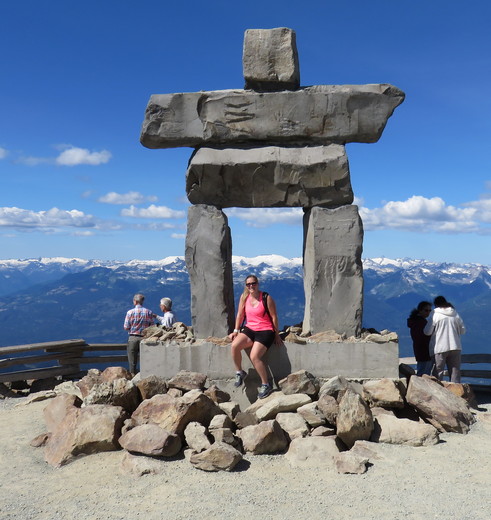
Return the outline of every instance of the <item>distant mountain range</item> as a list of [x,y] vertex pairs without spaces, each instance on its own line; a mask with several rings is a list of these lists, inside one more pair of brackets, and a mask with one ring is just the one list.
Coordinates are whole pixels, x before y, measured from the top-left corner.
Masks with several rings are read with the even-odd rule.
[[[174,309],[179,320],[190,324],[190,291],[188,275],[183,257],[169,257],[158,261],[138,261],[122,262],[56,258],[44,258],[24,260],[0,260],[0,346],[40,342],[74,338],[82,338],[91,343],[121,343],[126,341],[126,334],[122,327],[125,313],[132,305],[132,295],[141,291],[146,295],[145,305],[159,314],[159,299],[166,296],[174,300]],[[464,348],[468,353],[491,352],[491,267],[477,264],[461,264],[437,263],[420,260],[375,258],[364,260],[364,327],[395,331],[400,335],[400,356],[412,355],[406,319],[410,311],[421,300],[431,300],[440,293],[454,304],[466,324],[468,331],[464,339]],[[300,258],[288,259],[275,255],[251,258],[233,257],[234,290],[237,300],[242,290],[245,277],[252,272],[259,277],[262,285],[276,299],[281,326],[300,323],[303,318],[304,303],[302,262]]]

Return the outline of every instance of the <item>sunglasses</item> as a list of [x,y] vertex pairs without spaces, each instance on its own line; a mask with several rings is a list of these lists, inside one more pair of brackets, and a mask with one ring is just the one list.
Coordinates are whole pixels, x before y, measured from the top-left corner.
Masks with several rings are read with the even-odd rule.
[[244,284],[247,286],[245,287],[251,287],[257,285],[257,282],[251,282],[253,283],[248,283]]

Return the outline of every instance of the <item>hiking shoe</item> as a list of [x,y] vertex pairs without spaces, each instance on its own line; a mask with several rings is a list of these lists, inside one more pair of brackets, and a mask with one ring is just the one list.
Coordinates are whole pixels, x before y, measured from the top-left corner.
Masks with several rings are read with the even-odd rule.
[[247,377],[248,374],[244,371],[242,370],[236,373],[236,375],[234,385],[236,387],[240,387],[243,383]]
[[259,390],[258,394],[258,398],[261,399],[262,399],[268,396],[272,393],[272,387],[268,384],[262,384]]

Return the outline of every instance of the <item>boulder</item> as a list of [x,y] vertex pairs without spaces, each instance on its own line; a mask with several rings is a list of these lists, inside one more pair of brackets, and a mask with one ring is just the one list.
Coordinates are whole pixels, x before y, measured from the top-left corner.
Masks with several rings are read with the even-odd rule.
[[136,409],[141,401],[140,394],[137,387],[129,380],[125,378],[119,378],[97,384],[92,387],[89,392],[84,398],[84,405],[101,404],[107,404],[116,406],[120,406],[126,410],[130,414]]
[[457,396],[463,398],[471,408],[477,409],[478,407],[476,397],[472,388],[468,383],[456,383],[445,381],[441,381],[442,385],[448,390]]
[[234,418],[234,422],[239,429],[245,428],[247,426],[256,425],[259,421],[255,414],[251,412],[238,412]]
[[299,394],[306,394],[313,398],[319,391],[320,386],[318,380],[310,373],[305,370],[300,370],[290,374],[285,378],[277,383],[284,395]]
[[56,386],[54,390],[59,395],[64,393],[69,394],[75,395],[82,400],[83,398],[80,388],[76,382],[72,381],[64,381]]
[[140,140],[143,145],[149,148],[158,148],[216,146],[224,147],[230,144],[253,142],[302,145],[356,142],[375,143],[382,134],[388,119],[396,107],[404,101],[404,92],[389,84],[369,84],[365,85],[318,85],[293,91],[269,92],[261,93],[248,90],[223,90],[217,91],[152,95],[146,109]]
[[85,455],[105,451],[116,450],[120,448],[118,441],[126,414],[122,407],[107,405],[92,405],[82,408],[71,407],[65,417],[51,433],[50,437],[45,447],[45,460],[52,466],[59,467],[69,462],[79,455]]
[[417,409],[421,417],[434,426],[441,432],[445,431],[449,432],[464,433],[468,432],[475,419],[465,400],[443,387],[440,383],[429,378],[415,376],[410,379],[406,397],[407,402],[412,406]]
[[141,396],[141,400],[149,399],[155,395],[159,394],[163,394],[168,391],[168,387],[167,383],[165,379],[161,377],[153,375],[149,376],[139,380],[136,384]]
[[306,421],[300,414],[288,412],[289,413],[280,413],[276,415],[276,420],[280,426],[287,435],[290,440],[299,437],[304,437],[308,435],[310,431],[310,429]]
[[89,394],[89,393],[93,386],[103,383],[103,377],[102,379],[101,371],[97,369],[89,369],[86,375],[76,383],[79,388],[83,399]]
[[132,454],[128,452],[124,452],[121,463],[120,469],[122,474],[133,476],[141,476],[149,474],[155,474],[153,475],[162,474],[165,470],[166,462],[155,458]]
[[325,393],[319,399],[316,404],[316,407],[325,418],[330,425],[335,426],[336,424],[337,416],[339,412],[339,407],[338,403],[334,397]]
[[284,395],[279,393],[275,398],[270,400],[257,409],[255,413],[257,418],[261,421],[267,420],[275,417],[278,413],[295,411],[300,407],[311,402],[311,398],[305,394]]
[[184,431],[184,435],[186,443],[193,451],[198,452],[204,451],[210,447],[211,443],[207,435],[207,430],[204,426],[197,422],[194,421],[189,423],[186,427]]
[[370,461],[375,460],[384,460],[384,456],[379,453],[380,449],[378,444],[369,441],[361,440],[357,440],[354,445],[349,451],[369,460]]
[[304,252],[303,256],[305,303],[303,326],[304,333],[310,332],[314,334],[324,330],[331,329],[347,336],[359,336],[361,331],[363,295],[363,276],[362,259],[363,225],[356,205],[349,205],[333,209],[314,207],[304,213]]
[[225,337],[234,327],[234,305],[232,267],[232,249],[231,234],[226,215],[219,209],[211,205],[200,205],[191,206],[188,210],[188,215],[185,254],[186,266],[189,274],[191,287],[191,314],[194,333],[197,339],[212,336]]
[[205,374],[198,373],[185,370],[181,370],[173,377],[168,381],[168,388],[177,388],[185,392],[196,389],[204,390],[207,377]]
[[110,382],[121,378],[131,380],[132,376],[129,371],[122,367],[107,367],[101,374],[103,381]]
[[372,413],[366,402],[362,399],[360,395],[353,391],[348,389],[344,394],[339,403],[339,411],[336,422],[337,430],[337,435],[344,443],[350,449],[357,440],[368,440],[373,430],[373,420]]
[[300,85],[300,75],[295,31],[282,27],[271,29],[249,29],[245,31],[243,50],[243,73],[246,84],[244,88],[265,91],[296,90]]
[[207,471],[231,471],[242,459],[242,454],[236,449],[228,444],[224,443],[216,442],[206,450],[199,453],[193,453],[190,457],[189,461],[195,468]]
[[158,425],[171,433],[176,433],[184,440],[184,430],[189,423],[195,421],[207,426],[215,415],[223,413],[212,400],[203,393],[198,390],[192,390],[179,398],[175,398],[168,394],[160,394],[153,397],[142,402],[132,415],[132,419],[135,425],[146,424],[150,423]]
[[393,444],[401,444],[413,446],[425,446],[437,444],[439,440],[438,430],[430,424],[422,422],[418,422],[403,418],[401,419],[389,414],[378,414],[374,421],[374,428],[369,440],[373,442],[379,442]]
[[336,434],[335,430],[336,429],[321,425],[314,428],[310,433],[311,436],[331,436]]
[[49,432],[55,431],[61,422],[62,422],[69,411],[74,408],[80,408],[82,404],[82,400],[77,396],[69,394],[60,394],[49,402],[47,406],[43,410],[43,415],[47,430]]
[[305,420],[310,427],[314,428],[326,424],[326,419],[317,407],[317,402],[312,402],[314,403],[309,403],[302,406],[297,409],[297,413]]
[[215,442],[221,443],[225,443],[233,446],[238,449],[240,448],[240,442],[239,438],[235,436],[230,428],[216,428],[210,432]]
[[324,395],[329,395],[333,397],[338,401],[338,396],[346,391],[346,389],[350,387],[350,382],[343,376],[334,376],[324,383],[321,387],[319,391],[319,399]]
[[230,401],[231,399],[231,395],[226,392],[222,390],[215,385],[211,385],[209,388],[204,391],[205,395],[206,395],[211,398],[214,402],[218,404]]
[[281,452],[288,446],[288,441],[285,434],[276,420],[269,420],[261,422],[257,425],[248,426],[238,431],[237,436],[241,439],[244,451],[257,455],[262,454],[269,454]]
[[314,206],[333,207],[353,203],[353,193],[351,185],[349,167],[344,146],[335,144],[324,146],[314,146],[297,148],[273,146],[268,146],[257,148],[231,148],[219,149],[203,147],[194,154],[189,164],[186,176],[186,191],[189,201],[193,204],[210,204],[221,208],[232,207],[295,207],[310,208]]
[[224,414],[220,415],[216,415],[212,418],[208,427],[208,429],[211,433],[211,430],[222,428],[230,428],[234,427],[234,423],[230,418],[228,415]]
[[334,461],[337,472],[341,474],[364,474],[367,470],[368,458],[359,455],[350,451],[346,452],[342,452],[334,456]]
[[227,402],[219,403],[218,406],[220,410],[224,413],[232,420],[234,420],[236,416],[240,411],[240,406],[237,402],[233,401],[229,401]]
[[285,456],[286,460],[294,467],[309,467],[313,468],[328,467],[333,467],[333,457],[338,454],[340,450],[340,442],[333,436],[329,437],[319,436],[314,437],[300,437],[293,439]]
[[397,385],[393,380],[386,378],[366,381],[363,385],[363,397],[368,402],[371,407],[378,406],[389,408],[403,408],[405,403],[400,391]]
[[144,424],[135,427],[123,434],[119,439],[119,443],[121,447],[131,452],[148,456],[169,457],[175,456],[181,450],[182,444],[180,437],[165,430],[154,424]]

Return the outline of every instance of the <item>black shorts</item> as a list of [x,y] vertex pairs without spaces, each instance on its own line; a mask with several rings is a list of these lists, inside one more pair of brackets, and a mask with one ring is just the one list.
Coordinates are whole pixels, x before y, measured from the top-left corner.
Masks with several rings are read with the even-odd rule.
[[268,348],[273,344],[275,337],[275,332],[271,330],[254,331],[245,326],[241,330],[246,336],[254,342],[258,342]]

